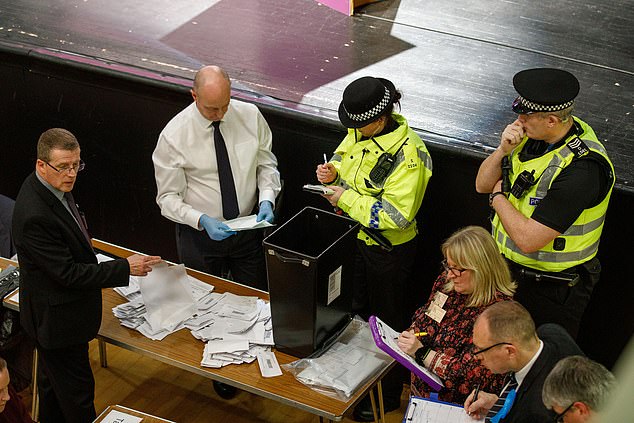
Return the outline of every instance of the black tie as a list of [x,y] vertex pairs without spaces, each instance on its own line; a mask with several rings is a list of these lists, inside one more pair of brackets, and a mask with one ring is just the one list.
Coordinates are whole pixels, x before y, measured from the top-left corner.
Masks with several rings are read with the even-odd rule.
[[91,244],[91,239],[88,233],[85,221],[83,217],[80,213],[74,200],[74,198],[71,192],[65,192],[64,196],[68,204],[71,213],[77,222],[80,229],[89,244]]
[[235,186],[228,154],[225,142],[219,127],[220,121],[216,121],[212,123],[214,130],[214,142],[216,154],[222,202],[223,215],[225,219],[233,219],[239,216],[239,209]]
[[489,423],[491,420],[502,408],[510,391],[517,388],[518,384],[515,378],[514,373],[511,373],[508,383],[496,402],[487,414],[485,421],[487,423]]

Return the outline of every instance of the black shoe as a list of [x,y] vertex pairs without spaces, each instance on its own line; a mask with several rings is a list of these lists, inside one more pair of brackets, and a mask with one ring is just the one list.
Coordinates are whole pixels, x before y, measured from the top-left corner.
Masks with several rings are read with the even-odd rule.
[[[370,422],[374,421],[374,414],[372,408],[371,401],[369,395],[366,395],[361,401],[355,408],[353,412],[353,420],[360,422]],[[400,400],[392,400],[384,399],[384,409],[385,413],[396,410],[400,408]],[[377,416],[379,412],[379,405],[377,400],[376,404],[377,410]]]
[[213,387],[217,394],[223,399],[228,400],[234,398],[237,394],[237,388],[230,385],[215,381],[213,381]]

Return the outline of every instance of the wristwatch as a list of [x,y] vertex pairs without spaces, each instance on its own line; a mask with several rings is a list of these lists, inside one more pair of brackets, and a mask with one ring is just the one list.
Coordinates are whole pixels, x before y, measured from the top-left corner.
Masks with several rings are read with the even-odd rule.
[[431,348],[426,346],[423,346],[415,351],[414,355],[415,357],[415,361],[422,366],[424,365],[424,360],[431,350]]
[[505,193],[501,191],[496,191],[498,192],[493,192],[489,194],[489,206],[492,207],[493,199],[498,195],[502,195],[506,197],[506,195]]

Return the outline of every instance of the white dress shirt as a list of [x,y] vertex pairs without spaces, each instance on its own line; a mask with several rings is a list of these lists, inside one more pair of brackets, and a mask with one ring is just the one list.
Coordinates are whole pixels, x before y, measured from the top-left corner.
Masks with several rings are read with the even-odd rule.
[[520,370],[515,373],[515,378],[518,384],[517,388],[518,390],[523,381],[534,364],[542,352],[544,347],[544,344],[542,340],[539,339],[540,345],[537,351],[528,363]]
[[[173,221],[199,229],[198,223],[202,213],[223,221],[222,204],[217,164],[211,122],[201,115],[194,102],[173,118],[162,131],[152,157],[154,165],[157,188],[157,199],[162,215]],[[276,158],[272,152],[272,136],[269,126],[255,105],[231,99],[228,110],[219,125],[227,147],[241,216],[249,215],[257,203],[267,200],[275,204],[275,199],[281,188]]]

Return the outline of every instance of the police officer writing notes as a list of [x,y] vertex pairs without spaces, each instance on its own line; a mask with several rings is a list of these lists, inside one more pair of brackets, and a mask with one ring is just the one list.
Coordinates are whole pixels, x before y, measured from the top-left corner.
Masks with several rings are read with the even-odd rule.
[[489,202],[495,213],[492,224],[494,237],[503,255],[508,259],[514,278],[519,285],[514,298],[529,310],[537,325],[548,322],[555,322],[565,327],[573,337],[577,335],[581,318],[600,273],[600,265],[596,255],[611,192],[615,181],[614,170],[606,151],[589,125],[572,114],[579,87],[579,81],[569,72],[557,69],[541,68],[521,71],[514,76],[513,83],[519,95],[511,107],[518,116],[502,133],[499,147],[481,164],[476,181],[476,190],[481,193],[490,193]]
[[255,105],[230,99],[231,83],[226,71],[216,66],[206,66],[199,70],[195,77],[191,94],[194,101],[171,120],[162,131],[153,155],[156,182],[158,191],[157,202],[164,216],[177,223],[176,236],[179,258],[186,266],[215,275],[223,276],[223,270],[229,270],[233,280],[261,289],[267,290],[264,260],[260,231],[230,231],[224,221],[251,214],[259,206],[257,219],[272,222],[275,199],[281,188],[276,158],[271,151],[272,134],[264,118]]
[[[325,196],[332,205],[339,208],[362,225],[357,241],[358,249],[355,271],[355,311],[365,317],[374,313],[393,328],[406,328],[409,324],[408,311],[404,309],[408,295],[407,282],[411,274],[415,258],[417,227],[415,217],[421,205],[427,185],[432,173],[432,162],[424,143],[409,126],[405,118],[393,111],[401,96],[391,81],[382,78],[364,77],[354,81],[345,89],[339,109],[339,119],[348,130],[347,136],[337,148],[330,162],[317,166],[317,180],[333,189],[334,194]],[[406,373],[398,367],[382,380],[386,411],[399,408],[402,388]],[[362,421],[374,420],[368,398],[355,408],[354,417]]]

